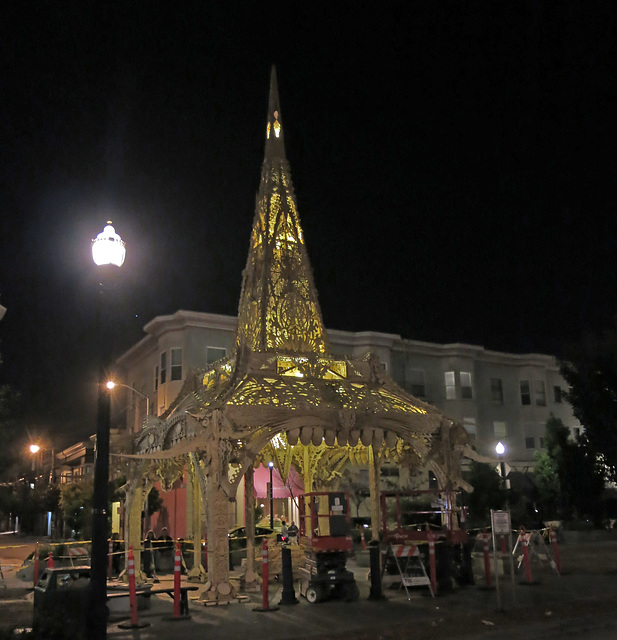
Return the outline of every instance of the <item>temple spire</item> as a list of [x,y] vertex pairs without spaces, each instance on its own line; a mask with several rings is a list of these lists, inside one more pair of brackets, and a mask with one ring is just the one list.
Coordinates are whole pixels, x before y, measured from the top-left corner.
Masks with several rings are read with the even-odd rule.
[[265,158],[272,159],[285,159],[284,137],[279,98],[277,76],[274,64],[271,69],[269,98],[268,107],[268,116],[266,128]]
[[299,216],[288,162],[285,156],[283,130],[279,101],[276,71],[273,66],[271,74],[264,158],[246,267],[243,276],[235,350],[241,351],[328,355],[330,349],[325,331]]

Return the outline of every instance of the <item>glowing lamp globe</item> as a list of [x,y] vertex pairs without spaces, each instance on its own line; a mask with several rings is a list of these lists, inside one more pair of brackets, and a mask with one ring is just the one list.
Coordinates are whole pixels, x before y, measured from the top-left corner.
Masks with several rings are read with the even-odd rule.
[[116,232],[110,221],[92,242],[92,255],[94,263],[98,266],[109,265],[113,265],[120,267],[123,263],[125,258],[126,252],[125,244]]
[[505,452],[505,447],[503,443],[502,442],[498,442],[495,448],[497,455],[502,456]]

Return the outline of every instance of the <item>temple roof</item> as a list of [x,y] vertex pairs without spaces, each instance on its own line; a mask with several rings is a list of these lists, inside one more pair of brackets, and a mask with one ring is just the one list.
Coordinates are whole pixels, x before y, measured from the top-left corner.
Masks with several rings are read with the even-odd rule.
[[276,72],[273,66],[271,75],[264,157],[248,256],[244,273],[238,316],[238,325],[235,348],[240,354],[247,351],[260,352],[273,351],[283,353],[310,353],[329,354],[330,350],[297,209],[296,199],[284,146],[284,129],[280,109]]

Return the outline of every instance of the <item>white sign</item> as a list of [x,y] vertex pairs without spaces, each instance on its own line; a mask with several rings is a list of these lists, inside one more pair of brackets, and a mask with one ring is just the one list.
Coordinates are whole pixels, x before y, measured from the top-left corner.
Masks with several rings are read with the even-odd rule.
[[492,525],[494,533],[499,535],[504,534],[509,534],[511,530],[510,517],[509,511],[492,511]]

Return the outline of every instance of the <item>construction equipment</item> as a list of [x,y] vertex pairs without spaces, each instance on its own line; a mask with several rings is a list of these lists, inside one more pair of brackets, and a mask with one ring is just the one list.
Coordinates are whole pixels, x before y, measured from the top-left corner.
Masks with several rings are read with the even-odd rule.
[[306,494],[299,499],[300,524],[298,540],[305,553],[305,566],[300,568],[299,592],[310,603],[316,603],[333,596],[348,601],[356,601],[359,595],[353,572],[346,570],[347,557],[352,548],[350,511],[349,506],[349,494],[342,492],[315,492]]
[[[456,492],[436,489],[432,490],[400,491],[381,491],[381,505],[384,551],[383,573],[391,576],[390,581],[396,576],[405,584],[405,566],[401,567],[392,552],[388,552],[389,548],[417,546],[420,562],[425,567],[429,565],[428,542],[429,530],[435,535],[436,545],[437,577],[441,589],[448,590],[452,588],[452,580],[462,583],[472,582],[471,557],[468,533],[463,527],[464,510],[456,505]],[[425,575],[421,575],[418,583],[409,580],[409,586],[419,586],[425,582]]]

